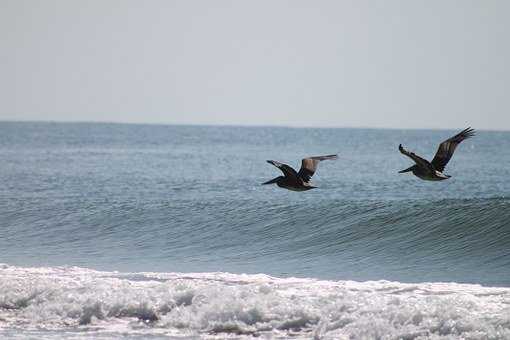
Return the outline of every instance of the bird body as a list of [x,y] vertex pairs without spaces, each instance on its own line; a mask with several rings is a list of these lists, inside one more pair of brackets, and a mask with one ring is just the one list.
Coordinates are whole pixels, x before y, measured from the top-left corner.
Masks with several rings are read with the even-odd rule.
[[411,172],[420,179],[432,181],[440,181],[452,177],[443,173],[445,167],[451,158],[457,146],[464,140],[473,136],[474,136],[474,130],[470,128],[467,128],[456,135],[442,142],[439,147],[433,160],[430,162],[424,159],[412,152],[406,151],[400,143],[399,147],[399,151],[413,160],[416,164],[406,169],[398,172],[400,173]]
[[411,171],[414,175],[423,180],[434,181],[439,181],[447,179],[451,177],[451,176],[443,174],[443,173],[436,170],[432,167],[428,168],[420,167],[416,165],[413,165],[413,166],[405,170],[400,171],[399,173],[402,173],[406,172]]
[[282,176],[281,175],[282,179],[277,182],[277,186],[291,191],[295,191],[298,192],[310,190],[315,188],[317,187],[313,186],[307,182],[302,182],[301,180],[301,183],[292,181]]
[[[300,192],[301,191],[305,191],[310,190],[316,188],[316,187],[307,182],[305,182],[299,179],[297,181],[287,177],[283,176],[278,176],[276,182],[277,186],[288,190]],[[264,183],[265,184],[268,182]]]
[[279,187],[293,191],[305,191],[317,188],[310,183],[310,180],[317,168],[319,162],[323,160],[329,160],[336,159],[338,155],[329,155],[325,156],[315,156],[302,159],[302,164],[298,173],[291,166],[272,160],[266,161],[278,168],[283,172],[284,176],[280,176],[261,184],[275,184]]

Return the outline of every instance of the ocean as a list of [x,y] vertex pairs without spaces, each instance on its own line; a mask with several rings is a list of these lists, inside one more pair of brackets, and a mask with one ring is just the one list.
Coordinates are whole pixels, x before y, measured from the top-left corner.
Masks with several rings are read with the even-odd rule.
[[[413,164],[397,150],[399,144],[431,160],[439,143],[459,131],[443,130],[350,129],[146,125],[135,124],[0,122],[0,339],[273,339],[510,339],[510,132],[478,131],[476,136],[461,143],[444,172],[453,177],[442,182],[430,182],[397,172]],[[303,193],[260,184],[281,174],[265,160],[277,160],[297,168],[305,156],[339,153],[338,161],[322,161],[312,180],[318,188]]]

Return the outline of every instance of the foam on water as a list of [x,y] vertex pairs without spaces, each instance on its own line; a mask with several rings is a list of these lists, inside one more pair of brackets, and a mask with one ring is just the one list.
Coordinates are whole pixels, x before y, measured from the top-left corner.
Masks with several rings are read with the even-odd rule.
[[429,283],[411,284],[383,281],[359,282],[289,278],[283,279],[262,275],[239,275],[224,273],[133,273],[103,272],[75,267],[51,267],[29,268],[0,265],[0,335],[4,338],[104,338],[132,337],[211,338],[260,338],[371,339],[510,339],[510,288],[496,288],[454,283]]

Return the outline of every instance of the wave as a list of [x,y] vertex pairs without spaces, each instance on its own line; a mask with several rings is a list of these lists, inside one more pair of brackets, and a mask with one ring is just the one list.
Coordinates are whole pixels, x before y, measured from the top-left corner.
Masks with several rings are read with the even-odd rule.
[[36,334],[38,338],[94,338],[124,336],[149,336],[223,338],[227,337],[244,338],[268,337],[314,339],[429,339],[510,339],[510,288],[496,288],[454,283],[429,283],[409,284],[385,281],[360,282],[289,278],[281,279],[262,274],[253,275],[220,273],[125,273],[98,271],[75,267],[50,267],[28,268],[0,265],[0,334],[4,339]]
[[[348,245],[354,249],[362,249],[363,253],[383,256],[390,248],[411,249],[414,255],[428,255],[432,252],[436,255],[443,253],[448,256],[462,256],[476,252],[483,257],[489,249],[502,255],[510,255],[507,245],[510,241],[510,201],[506,199],[466,199],[464,200],[365,202],[339,202],[326,205],[312,206],[305,209],[294,209],[291,217],[279,225],[281,229],[305,228],[299,238],[300,243],[296,248],[312,247],[322,252],[335,252],[338,248]],[[499,256],[504,261],[500,264],[510,265],[510,256]]]
[[[265,273],[279,277],[296,276],[338,280],[388,280],[404,282],[426,282],[449,281],[497,286],[510,286],[510,200],[506,198],[474,199],[364,201],[332,199],[318,195],[316,199],[300,196],[291,200],[233,199],[161,201],[72,201],[61,207],[45,209],[44,201],[37,212],[25,211],[2,215],[8,231],[2,242],[2,261],[17,265],[75,265],[106,270],[177,272],[204,272]],[[11,203],[18,210],[17,201]]]
[[242,203],[233,207],[214,206],[212,216],[218,215],[217,220],[232,222],[228,227],[211,223],[206,230],[201,226],[199,238],[192,241],[213,253],[229,248],[235,242],[243,247],[236,250],[239,254],[265,262],[263,269],[280,276],[284,270],[277,271],[280,266],[300,275],[336,279],[349,279],[364,280],[385,279],[409,282],[438,281],[449,281],[509,286],[510,278],[507,274],[510,266],[510,201],[505,198],[486,199],[474,199],[372,201],[322,200],[291,203],[281,202],[272,206]]

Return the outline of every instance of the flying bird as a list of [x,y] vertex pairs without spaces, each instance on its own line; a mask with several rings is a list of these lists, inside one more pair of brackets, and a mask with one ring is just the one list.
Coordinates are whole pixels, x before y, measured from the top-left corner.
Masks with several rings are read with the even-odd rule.
[[440,144],[435,156],[431,162],[424,159],[412,152],[406,151],[400,143],[399,147],[399,151],[413,160],[416,164],[404,170],[399,171],[399,173],[411,172],[416,176],[423,180],[438,181],[444,180],[452,177],[443,173],[445,167],[453,155],[456,148],[462,141],[475,135],[475,131],[471,128],[467,128],[456,135],[444,141]]
[[302,159],[302,163],[299,172],[296,172],[291,166],[272,160],[267,160],[267,162],[278,168],[283,172],[284,176],[279,176],[269,181],[262,183],[263,185],[276,183],[279,187],[294,191],[305,191],[316,188],[316,187],[311,184],[310,180],[317,169],[319,162],[326,160],[332,160],[337,159],[337,155],[327,155],[325,156],[315,156]]

